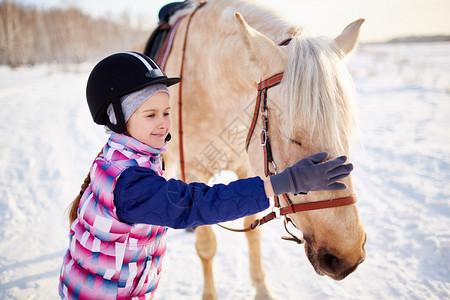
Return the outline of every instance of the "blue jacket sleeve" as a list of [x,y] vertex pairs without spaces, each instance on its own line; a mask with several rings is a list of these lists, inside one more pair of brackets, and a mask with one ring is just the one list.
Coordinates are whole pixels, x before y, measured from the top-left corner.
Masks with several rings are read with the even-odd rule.
[[221,184],[210,186],[200,183],[187,184],[181,181],[173,179],[166,181],[163,177],[159,176],[150,169],[141,167],[131,167],[121,173],[114,191],[114,196],[117,214],[120,220],[127,223],[143,223],[155,225],[166,226],[177,229],[229,221],[260,212],[269,207],[269,201],[265,193],[263,181],[258,177],[243,179],[232,182],[227,185]]

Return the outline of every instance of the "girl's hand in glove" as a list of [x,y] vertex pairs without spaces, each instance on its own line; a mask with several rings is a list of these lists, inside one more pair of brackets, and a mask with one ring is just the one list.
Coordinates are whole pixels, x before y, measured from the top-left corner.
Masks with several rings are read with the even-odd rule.
[[292,166],[287,168],[282,172],[270,177],[270,181],[275,195],[285,194],[289,192],[293,194],[306,193],[310,191],[329,190],[342,190],[346,189],[346,185],[338,181],[348,176],[353,169],[352,163],[344,164],[347,160],[347,156],[342,156],[329,161],[323,162],[329,155],[325,152],[321,152],[301,160]]

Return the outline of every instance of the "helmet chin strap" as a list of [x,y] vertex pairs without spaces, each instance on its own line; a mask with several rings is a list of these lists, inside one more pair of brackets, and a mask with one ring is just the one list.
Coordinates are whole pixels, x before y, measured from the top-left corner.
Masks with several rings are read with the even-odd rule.
[[116,124],[112,123],[108,117],[106,121],[106,125],[113,131],[117,133],[126,133],[126,126],[121,106],[120,101],[120,99],[114,99],[112,102],[114,112],[117,122]]

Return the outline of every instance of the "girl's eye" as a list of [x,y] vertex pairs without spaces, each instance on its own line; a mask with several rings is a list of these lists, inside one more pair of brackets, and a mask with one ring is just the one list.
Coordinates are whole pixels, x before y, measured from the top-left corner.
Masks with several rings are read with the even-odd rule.
[[156,116],[153,114],[151,114],[146,117],[150,118],[154,118]]
[[170,114],[171,113],[168,112],[164,113],[164,116],[169,116]]

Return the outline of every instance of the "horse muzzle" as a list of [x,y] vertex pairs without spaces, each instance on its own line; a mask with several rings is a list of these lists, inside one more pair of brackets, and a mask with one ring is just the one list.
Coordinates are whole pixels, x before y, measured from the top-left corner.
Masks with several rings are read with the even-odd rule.
[[310,262],[314,268],[317,274],[323,276],[325,275],[335,280],[341,280],[345,278],[354,271],[355,271],[359,264],[360,264],[365,260],[366,256],[366,252],[364,247],[365,241],[357,255],[353,255],[348,258],[340,257],[336,255],[331,251],[325,248],[321,248],[315,251],[310,242],[309,244],[307,238],[305,238],[305,251],[308,258]]

